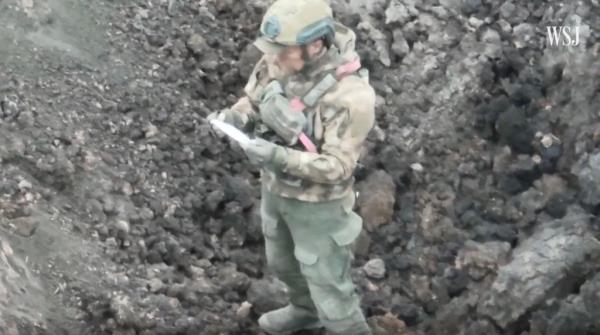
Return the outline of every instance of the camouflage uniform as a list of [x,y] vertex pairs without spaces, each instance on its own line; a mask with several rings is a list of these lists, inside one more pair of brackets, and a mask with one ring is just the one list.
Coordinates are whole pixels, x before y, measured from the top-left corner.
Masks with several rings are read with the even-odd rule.
[[[374,123],[375,92],[366,79],[354,73],[340,79],[320,97],[315,105],[304,110],[307,121],[306,134],[318,148],[318,153],[305,151],[300,145],[288,146],[281,144],[274,155],[283,157],[278,164],[265,165],[261,170],[262,192],[261,214],[268,266],[289,287],[290,305],[283,309],[265,314],[258,322],[270,334],[281,334],[300,329],[323,326],[332,334],[371,334],[359,305],[359,300],[349,274],[353,257],[353,245],[362,228],[362,219],[353,210],[355,199],[353,174],[362,149],[362,145]],[[278,80],[284,88],[285,96],[290,98],[306,96],[324,76],[357,57],[354,48],[354,32],[336,23],[335,43],[317,60],[308,64],[298,73],[290,75],[282,74],[269,55],[265,55],[255,67],[245,88],[246,95],[227,112],[231,115],[230,122],[240,128],[267,139],[270,131],[260,121],[260,114],[257,109],[265,86],[273,80]],[[281,143],[274,135],[270,140]]]

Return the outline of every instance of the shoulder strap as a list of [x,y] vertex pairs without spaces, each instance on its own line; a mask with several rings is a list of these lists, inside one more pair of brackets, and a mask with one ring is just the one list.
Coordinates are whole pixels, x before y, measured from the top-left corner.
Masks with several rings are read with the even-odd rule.
[[338,67],[333,71],[328,72],[320,81],[311,88],[305,96],[300,99],[305,106],[311,107],[315,106],[319,99],[329,91],[340,80],[344,77],[360,70],[361,64],[358,58],[353,61],[343,64]]

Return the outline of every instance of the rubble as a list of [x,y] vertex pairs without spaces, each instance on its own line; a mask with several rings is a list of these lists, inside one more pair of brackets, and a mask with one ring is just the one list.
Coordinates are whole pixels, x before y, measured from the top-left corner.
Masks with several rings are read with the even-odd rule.
[[[0,13],[0,46],[0,64],[0,237],[2,241],[0,295],[0,334],[260,334],[255,321],[259,314],[287,304],[284,284],[271,279],[266,268],[259,214],[260,190],[257,172],[247,167],[245,154],[211,135],[204,117],[234,104],[260,54],[252,45],[261,16],[271,0],[233,1],[146,1],[77,3],[7,0]],[[356,171],[356,211],[365,219],[353,271],[366,315],[379,330],[392,334],[543,334],[592,333],[597,329],[598,271],[591,260],[597,251],[598,177],[598,61],[597,7],[593,3],[445,0],[424,3],[412,0],[332,0],[337,19],[356,31],[358,52],[377,95],[376,126]],[[543,29],[549,25],[578,25],[581,45],[570,48],[549,46]]]

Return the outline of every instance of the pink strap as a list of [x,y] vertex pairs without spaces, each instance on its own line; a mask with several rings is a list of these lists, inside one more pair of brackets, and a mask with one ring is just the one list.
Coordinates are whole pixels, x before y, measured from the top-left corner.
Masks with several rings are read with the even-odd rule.
[[336,74],[338,77],[342,77],[351,73],[353,73],[357,71],[361,66],[360,60],[358,57],[357,59],[351,62],[344,64],[340,66],[336,69]]
[[290,102],[290,104],[291,108],[295,111],[301,112],[304,110],[305,106],[304,104],[299,97],[294,97]]
[[304,132],[300,133],[298,138],[300,141],[304,146],[308,152],[317,153],[317,151],[316,147],[312,141],[306,135]]
[[[298,138],[308,152],[316,153],[317,151],[316,147],[314,144],[306,134],[302,132],[302,133],[299,134]],[[290,101],[290,105],[293,110],[298,112],[302,112],[305,108],[305,104],[303,103],[299,97],[295,97]]]

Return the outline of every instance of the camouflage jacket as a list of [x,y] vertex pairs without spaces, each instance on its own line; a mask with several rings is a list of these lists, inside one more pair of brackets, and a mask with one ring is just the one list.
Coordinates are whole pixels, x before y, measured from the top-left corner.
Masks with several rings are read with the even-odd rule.
[[[288,160],[282,170],[274,171],[266,168],[261,171],[262,184],[271,192],[281,196],[311,202],[319,202],[342,198],[352,191],[354,180],[353,174],[365,140],[374,123],[375,92],[366,79],[353,74],[342,78],[320,98],[315,106],[304,110],[309,126],[306,133],[318,148],[318,153],[307,152],[299,145],[286,148]],[[302,97],[309,91],[323,78],[323,74],[333,71],[343,64],[357,57],[354,51],[354,36],[352,32],[350,39],[343,35],[336,39],[336,46],[332,46],[325,54],[313,63],[308,65],[299,73],[291,75],[283,74],[268,56],[264,56],[256,65],[245,88],[246,96],[241,99],[231,108],[239,117],[236,125],[248,131],[254,131],[256,135],[274,142],[278,142],[265,136],[260,119],[258,108],[263,89],[272,80],[280,80],[288,98]]]

